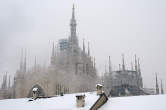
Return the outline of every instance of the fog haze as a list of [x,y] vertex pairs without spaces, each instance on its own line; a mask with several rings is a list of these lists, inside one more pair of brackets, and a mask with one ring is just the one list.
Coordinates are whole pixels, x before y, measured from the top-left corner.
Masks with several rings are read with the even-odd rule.
[[19,65],[21,53],[21,48],[27,49],[27,64],[29,69],[34,63],[35,55],[37,58],[37,63],[48,66],[50,61],[52,42],[57,42],[59,38],[64,38],[68,37],[70,32],[69,25],[71,16],[72,6],[73,2],[75,4],[77,27],[77,34],[80,41],[80,45],[82,48],[82,39],[85,38],[86,43],[90,41],[91,54],[96,57],[97,68],[100,75],[104,72],[104,68],[105,64],[108,60],[108,56],[111,56],[113,70],[118,70],[118,64],[121,63],[121,54],[124,53],[127,68],[131,68],[130,66],[131,60],[134,64],[134,54],[136,54],[140,59],[142,74],[145,87],[155,87],[155,72],[157,72],[159,78],[163,80],[164,88],[166,91],[166,43],[166,0],[94,0],[27,0],[0,0],[0,54],[0,78],[6,71],[13,76]]

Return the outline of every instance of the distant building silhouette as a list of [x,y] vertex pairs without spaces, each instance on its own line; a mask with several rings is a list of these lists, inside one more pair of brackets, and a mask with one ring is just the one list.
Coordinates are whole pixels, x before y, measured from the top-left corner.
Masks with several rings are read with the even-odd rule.
[[[108,74],[107,71],[104,76],[104,81],[105,91],[106,91],[108,95],[117,96],[119,96],[119,94],[124,95],[126,94],[125,91],[128,91],[128,95],[129,93],[130,92],[131,95],[136,95],[147,94],[142,90],[139,88],[143,88],[143,84],[141,72],[140,63],[139,58],[138,61],[135,54],[135,69],[134,71],[132,66],[131,69],[132,70],[127,70],[125,63],[124,53],[123,55],[122,53],[122,67],[119,66],[119,70],[115,71],[113,71],[109,69],[109,70]],[[110,65],[110,55],[109,58],[109,68],[111,68]]]

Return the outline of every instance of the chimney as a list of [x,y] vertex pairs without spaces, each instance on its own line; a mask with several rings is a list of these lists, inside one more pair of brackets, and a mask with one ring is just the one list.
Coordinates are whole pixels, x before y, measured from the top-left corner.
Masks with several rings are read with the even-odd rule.
[[98,84],[96,86],[97,91],[97,95],[101,95],[102,94],[102,90],[103,86],[104,85]]
[[33,91],[33,99],[37,99],[39,95],[39,93],[38,88],[33,88],[32,93]]
[[85,95],[76,95],[76,106],[79,107],[84,107],[85,105]]

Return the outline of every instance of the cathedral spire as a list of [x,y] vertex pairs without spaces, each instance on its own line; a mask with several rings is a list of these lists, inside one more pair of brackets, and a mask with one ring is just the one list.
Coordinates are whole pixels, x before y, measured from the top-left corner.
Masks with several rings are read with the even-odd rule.
[[24,65],[23,72],[26,72],[26,65],[27,67],[26,62],[26,50],[25,48],[25,52],[24,61]]
[[157,72],[156,74],[156,94],[159,94],[159,88],[158,83]]
[[125,71],[125,65],[124,54],[122,54],[122,70]]
[[10,83],[10,76],[9,74],[8,81],[8,87],[9,89],[11,84]]
[[138,57],[138,71],[140,76],[141,76],[141,72],[140,63],[140,59]]
[[3,80],[2,84],[1,89],[6,89],[7,87],[7,71],[6,74],[3,75]]
[[75,8],[73,3],[72,13],[72,17],[70,23],[70,29],[71,33],[70,37],[70,41],[72,48],[74,46],[78,46],[78,39],[76,33],[76,27],[77,23],[76,25],[75,12]]
[[107,72],[107,66],[105,61],[105,75]]
[[140,63],[140,59],[138,57],[138,72],[140,84],[140,87],[143,87],[143,83],[142,79],[141,70]]
[[54,41],[52,45],[52,49],[51,62],[50,62],[53,66],[55,64],[55,60],[57,52],[56,54],[56,46],[54,45]]
[[53,41],[52,52],[52,57],[56,56],[55,55],[55,50],[54,43]]
[[162,81],[161,79],[161,94],[164,94],[163,86]]
[[35,55],[34,67],[35,72],[36,70],[37,64],[36,57]]
[[83,41],[83,53],[85,53],[85,47],[84,38]]
[[110,55],[109,57],[109,73],[113,72],[112,71],[111,62]]
[[75,7],[73,3],[72,14],[72,19],[75,19]]
[[90,50],[89,41],[88,44],[88,56],[90,56]]
[[96,59],[94,57],[94,68],[96,68]]
[[136,72],[138,68],[137,67],[137,62],[136,53],[135,56],[135,70]]
[[22,72],[23,66],[23,48],[21,50],[21,54],[20,65],[20,69]]

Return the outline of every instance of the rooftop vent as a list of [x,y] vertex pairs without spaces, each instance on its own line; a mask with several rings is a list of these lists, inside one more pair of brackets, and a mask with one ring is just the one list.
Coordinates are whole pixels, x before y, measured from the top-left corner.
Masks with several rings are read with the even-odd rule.
[[85,105],[85,95],[76,95],[76,106],[79,107],[84,107]]
[[102,94],[102,90],[103,86],[104,85],[98,84],[96,86],[97,91],[97,95],[101,95]]

